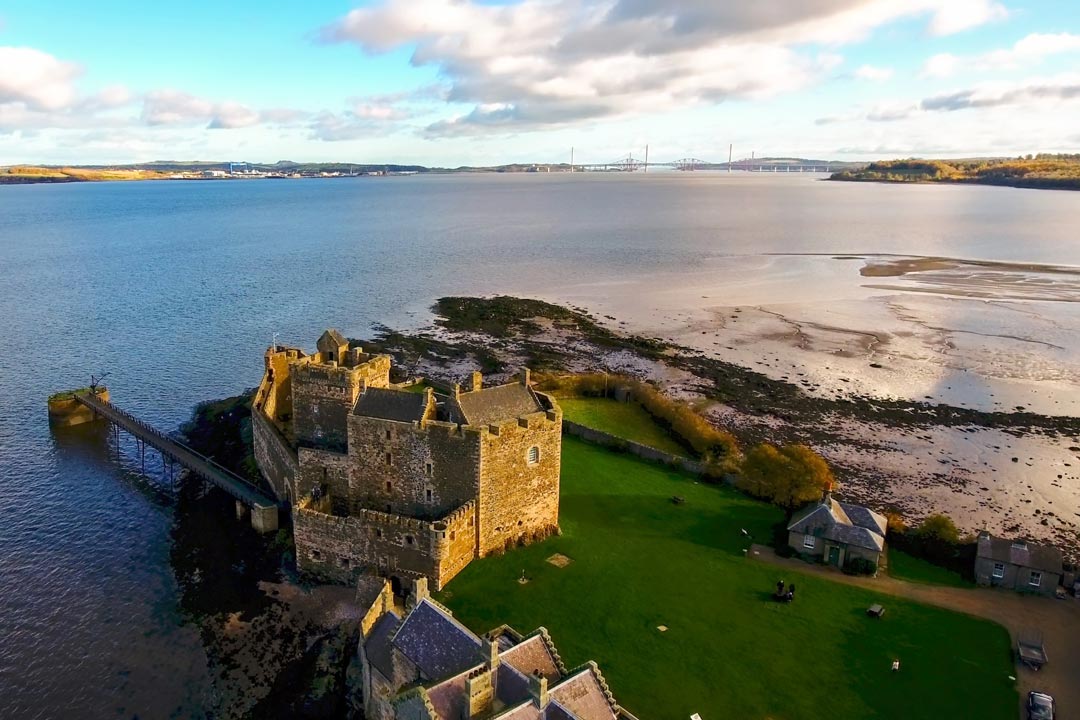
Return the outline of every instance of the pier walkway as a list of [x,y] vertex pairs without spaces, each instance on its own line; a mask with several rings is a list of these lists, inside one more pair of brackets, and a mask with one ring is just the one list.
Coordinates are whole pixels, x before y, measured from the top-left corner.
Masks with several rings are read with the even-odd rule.
[[269,532],[277,529],[277,502],[257,486],[189,447],[173,439],[127,412],[89,392],[78,392],[73,397],[80,403],[102,417],[158,451],[165,457],[181,465],[202,479],[213,484],[228,493],[237,500],[239,509],[241,504],[251,509],[253,528],[263,532]]

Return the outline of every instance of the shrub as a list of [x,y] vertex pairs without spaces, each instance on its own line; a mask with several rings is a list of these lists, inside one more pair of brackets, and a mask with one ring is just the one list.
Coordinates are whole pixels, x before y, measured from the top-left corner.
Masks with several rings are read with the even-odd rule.
[[933,514],[924,519],[914,531],[915,535],[925,543],[932,544],[957,545],[960,540],[959,532],[954,522],[947,516],[943,514]]
[[877,571],[877,565],[874,561],[861,557],[855,557],[849,559],[845,564],[844,571],[849,574],[858,575],[874,575]]
[[767,500],[790,510],[800,505],[820,498],[824,491],[835,487],[835,479],[826,462],[808,447],[803,445],[788,445],[780,448],[763,442],[747,452],[742,463],[742,471],[735,486],[750,495]]

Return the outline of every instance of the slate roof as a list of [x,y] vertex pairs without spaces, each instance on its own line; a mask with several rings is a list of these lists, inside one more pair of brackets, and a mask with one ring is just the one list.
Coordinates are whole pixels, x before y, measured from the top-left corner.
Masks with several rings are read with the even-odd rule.
[[788,526],[788,530],[810,534],[849,545],[880,552],[884,547],[884,538],[887,521],[883,516],[865,507],[836,501],[827,494],[819,503],[810,506],[795,514]]
[[362,575],[357,578],[357,583],[355,599],[356,604],[366,612],[381,594],[387,581],[381,577],[370,575]]
[[501,661],[495,672],[495,690],[497,698],[505,705],[512,706],[529,698],[529,682],[527,676],[507,663]]
[[478,391],[460,393],[457,397],[450,397],[447,403],[451,416],[455,422],[472,425],[483,425],[494,424],[543,410],[543,406],[532,390],[519,383],[485,388]]
[[530,675],[537,670],[551,682],[558,680],[561,674],[547,644],[542,636],[538,634],[532,636],[506,651],[499,654],[501,662],[509,664],[526,676]]
[[365,643],[365,650],[370,663],[386,678],[390,680],[393,676],[392,651],[391,636],[401,619],[391,610],[380,617],[373,627]]
[[427,395],[391,389],[369,387],[363,391],[357,400],[353,410],[354,415],[401,422],[417,422],[423,419],[427,408]]
[[476,666],[480,658],[480,639],[429,599],[424,599],[413,609],[392,639],[392,645],[417,666],[426,678],[440,680],[460,673]]
[[467,706],[466,682],[470,671],[467,670],[461,673],[427,689],[429,700],[440,717],[448,720],[466,717],[464,711]]
[[592,667],[588,667],[549,690],[549,698],[560,705],[579,720],[614,720],[617,716],[602,687]]
[[985,532],[979,536],[977,546],[977,557],[1058,574],[1063,573],[1063,562],[1061,550],[1053,546],[1036,544],[994,537]]
[[325,338],[327,338],[333,342],[336,346],[346,345],[349,343],[340,332],[335,329],[327,329],[319,339],[320,343]]

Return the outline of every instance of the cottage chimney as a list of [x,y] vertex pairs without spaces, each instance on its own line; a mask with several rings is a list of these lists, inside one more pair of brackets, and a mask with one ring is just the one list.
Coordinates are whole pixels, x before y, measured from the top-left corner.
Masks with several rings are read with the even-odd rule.
[[481,648],[483,653],[485,662],[493,671],[500,663],[498,640],[486,636],[482,638],[482,644]]
[[474,392],[478,391],[482,389],[482,373],[478,371],[475,371],[471,373],[470,390]]
[[452,388],[454,399],[459,398],[461,393],[461,388],[459,383],[455,383]]
[[529,368],[526,367],[521,370],[520,379],[521,377],[521,384],[526,387],[529,387],[531,383],[531,374]]
[[529,691],[532,698],[537,702],[539,709],[544,710],[549,702],[548,689],[548,683],[547,678],[542,675],[539,669],[536,669],[529,678]]

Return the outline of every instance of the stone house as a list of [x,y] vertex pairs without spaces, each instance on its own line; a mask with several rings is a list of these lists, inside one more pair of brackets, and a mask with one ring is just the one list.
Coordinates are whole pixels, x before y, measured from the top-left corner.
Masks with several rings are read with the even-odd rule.
[[485,388],[481,373],[473,373],[468,388],[454,386],[438,394],[430,387],[390,383],[390,356],[368,354],[348,343],[337,331],[328,330],[318,339],[316,353],[307,356],[300,348],[272,347],[265,354],[265,373],[253,403],[252,421],[256,462],[280,501],[292,508],[297,564],[302,571],[332,581],[349,583],[369,571],[391,578],[398,593],[418,577],[427,577],[438,590],[474,558],[546,537],[558,530],[562,412],[553,399],[532,389],[527,369],[517,382]]
[[855,558],[862,558],[878,565],[884,549],[887,521],[885,517],[865,507],[835,500],[827,491],[822,500],[795,513],[788,525],[790,547],[797,553],[807,558],[825,562],[842,568]]
[[1063,579],[1063,559],[1061,551],[1054,546],[1033,544],[1023,540],[996,538],[984,531],[978,535],[975,568],[976,583],[985,586],[999,586],[1025,592],[1053,595]]
[[479,638],[456,619],[449,610],[428,596],[426,579],[418,579],[404,614],[392,605],[393,593],[384,579],[384,590],[375,594],[364,616],[359,647],[365,717],[371,720],[469,720],[480,718],[495,720],[636,720],[617,704],[595,662],[568,670],[544,627],[524,636],[505,625]]

